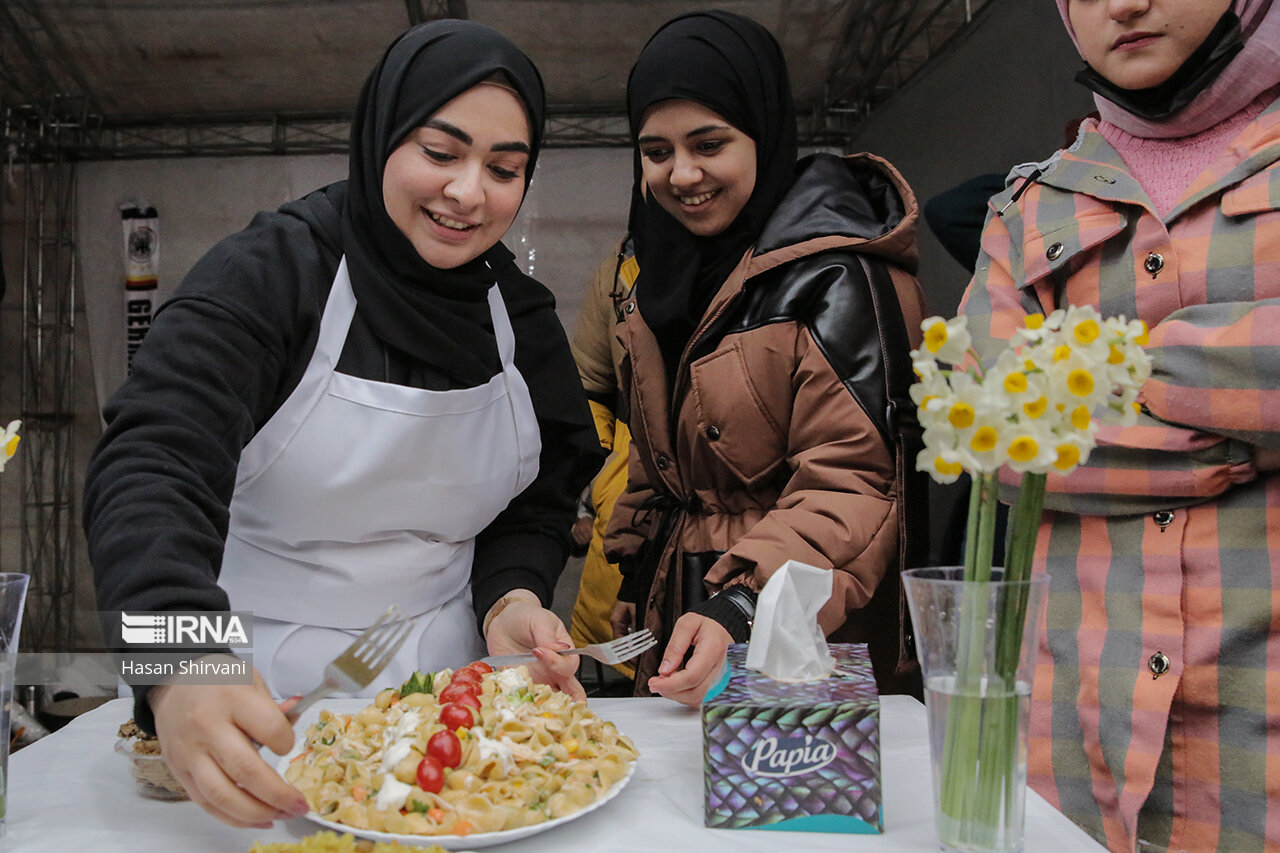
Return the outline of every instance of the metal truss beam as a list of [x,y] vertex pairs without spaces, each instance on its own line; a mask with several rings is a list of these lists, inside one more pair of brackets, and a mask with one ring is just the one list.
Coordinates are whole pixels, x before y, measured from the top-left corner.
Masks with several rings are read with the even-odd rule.
[[74,491],[74,360],[76,251],[75,168],[65,160],[52,159],[43,163],[21,163],[23,212],[22,295],[22,387],[23,453],[22,464],[21,549],[22,571],[31,576],[21,646],[32,651],[66,650],[74,647],[75,549],[77,526]]
[[[304,154],[347,153],[350,121],[346,115],[294,115],[152,118],[114,125],[86,112],[84,103],[61,97],[47,109],[25,107],[8,110],[0,142],[37,162],[60,158],[77,161]],[[625,147],[630,145],[629,129],[620,105],[616,111],[553,105],[548,112],[544,148]],[[809,146],[838,146],[848,134],[826,122],[827,114],[809,111],[800,115],[800,143]],[[51,124],[47,116],[52,110],[59,117]]]
[[36,651],[73,649],[77,524],[74,489],[75,445],[74,393],[76,241],[74,169],[66,147],[77,136],[74,112],[99,112],[68,52],[44,19],[45,11],[37,0],[9,0],[0,4],[0,84],[27,99],[31,105],[21,111],[5,110],[3,137],[8,163],[22,207],[21,410],[24,449],[21,458],[21,571],[31,576],[21,636],[22,649]]
[[821,128],[814,128],[815,133],[826,132],[834,138],[848,138],[871,113],[882,105],[911,78],[955,42],[955,38],[967,30],[993,0],[850,0],[846,7],[840,50],[832,63],[822,103],[812,105],[814,114],[821,117]]
[[[105,117],[74,67],[66,59],[35,0],[0,0],[0,86],[11,94],[0,144],[40,163],[59,156],[71,160],[93,160],[340,153],[348,150],[349,114],[302,114],[123,117]],[[831,62],[822,94],[811,102],[799,104],[801,145],[843,147],[865,119],[944,49],[986,9],[993,0],[847,0],[842,18],[841,48]],[[608,107],[550,106],[545,144],[548,148],[619,147],[630,144],[621,103]],[[467,17],[466,0],[404,0],[410,23],[442,17]],[[21,107],[12,98],[15,93],[27,99]]]

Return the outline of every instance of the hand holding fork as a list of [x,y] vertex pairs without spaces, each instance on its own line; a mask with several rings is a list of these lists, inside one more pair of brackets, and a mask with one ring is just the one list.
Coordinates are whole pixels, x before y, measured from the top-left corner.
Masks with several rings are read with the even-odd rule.
[[[587,655],[603,663],[611,665],[627,661],[652,648],[657,642],[648,629],[627,635],[608,642],[593,644],[582,647],[555,650],[558,655]],[[486,663],[494,667],[508,666],[535,662],[537,658],[531,654],[519,654],[517,655],[489,656],[482,659]]]
[[177,683],[158,687],[149,696],[166,761],[193,801],[219,820],[234,826],[269,827],[271,821],[308,813],[308,806],[303,796],[266,763],[258,751],[261,743],[280,755],[286,754],[294,743],[293,723],[306,706],[335,691],[354,691],[371,682],[394,655],[408,634],[409,626],[395,610],[385,615],[328,665],[321,685],[283,716],[260,674],[255,670],[253,684],[194,685]]

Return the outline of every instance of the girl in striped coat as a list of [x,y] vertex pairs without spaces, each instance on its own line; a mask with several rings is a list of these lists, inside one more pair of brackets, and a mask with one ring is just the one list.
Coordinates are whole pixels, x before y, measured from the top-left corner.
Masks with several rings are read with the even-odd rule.
[[1052,589],[1033,697],[1028,775],[1035,789],[1115,851],[1280,851],[1280,148],[1280,7],[1267,0],[1056,0],[1086,66],[1077,79],[1094,90],[1101,120],[1086,120],[1074,144],[1043,162],[1014,168],[1004,192],[992,198],[976,272],[962,306],[980,356],[993,358],[1026,315],[1072,304],[1097,306],[1103,314],[1141,318],[1149,327],[1153,373],[1140,398],[1144,408],[1137,427],[1104,429],[1089,462],[1067,477],[1051,477],[1035,567],[1052,575]]

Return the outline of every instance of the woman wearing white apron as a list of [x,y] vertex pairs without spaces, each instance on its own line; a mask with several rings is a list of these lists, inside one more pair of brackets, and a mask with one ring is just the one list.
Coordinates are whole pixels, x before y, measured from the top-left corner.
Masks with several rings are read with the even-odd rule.
[[[514,339],[497,286],[490,289],[489,300],[503,370],[484,385],[449,391],[428,391],[353,377],[333,370],[356,307],[345,262],[339,268],[324,312],[316,349],[299,386],[246,447],[241,457],[219,585],[229,593],[231,609],[253,611],[253,663],[277,697],[306,693],[323,677],[323,667],[394,601],[417,623],[398,656],[361,696],[404,681],[415,671],[461,666],[487,653],[475,629],[469,582],[475,538],[537,475],[540,440],[529,392],[513,363]],[[411,459],[431,459],[426,472],[405,465]],[[359,442],[351,445],[352,425]]]
[[572,644],[548,603],[566,556],[576,497],[598,463],[598,442],[550,292],[518,270],[500,240],[520,208],[542,139],[544,100],[540,77],[528,58],[497,32],[471,22],[437,21],[411,29],[392,44],[366,83],[353,120],[349,178],[259,217],[203,257],[157,316],[126,383],[103,410],[108,427],[86,476],[85,521],[101,610],[241,610],[253,612],[253,685],[135,685],[135,717],[158,733],[167,760],[196,803],[233,826],[260,825],[307,811],[304,800],[258,756],[255,741],[283,755],[294,736],[275,699],[313,688],[327,663],[393,602],[415,618],[414,634],[368,692],[405,680],[414,670],[461,666],[487,653],[535,651],[534,676],[581,697],[572,661],[547,650]]

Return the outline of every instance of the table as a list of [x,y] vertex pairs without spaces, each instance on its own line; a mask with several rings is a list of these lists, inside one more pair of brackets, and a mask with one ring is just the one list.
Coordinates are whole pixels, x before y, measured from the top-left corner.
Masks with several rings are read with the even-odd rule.
[[[846,835],[748,830],[707,829],[703,825],[701,733],[699,711],[662,699],[593,699],[590,706],[632,738],[642,753],[636,773],[629,785],[606,806],[539,835],[487,849],[512,853],[574,853],[578,851],[683,851],[739,853],[793,851],[937,851],[933,830],[929,755],[924,706],[906,695],[881,698],[882,775],[885,831],[883,835]],[[271,830],[237,829],[221,824],[190,802],[159,802],[140,797],[125,760],[113,752],[116,728],[132,715],[131,699],[117,699],[77,718],[61,730],[11,755],[8,825],[0,850],[49,853],[83,850],[104,853],[246,853],[254,841],[293,841],[322,828],[302,818],[277,823]],[[1097,853],[1104,849],[1036,794],[1028,792],[1026,850],[1060,853]],[[337,710],[340,703],[366,704],[359,700],[331,700],[324,704]]]

